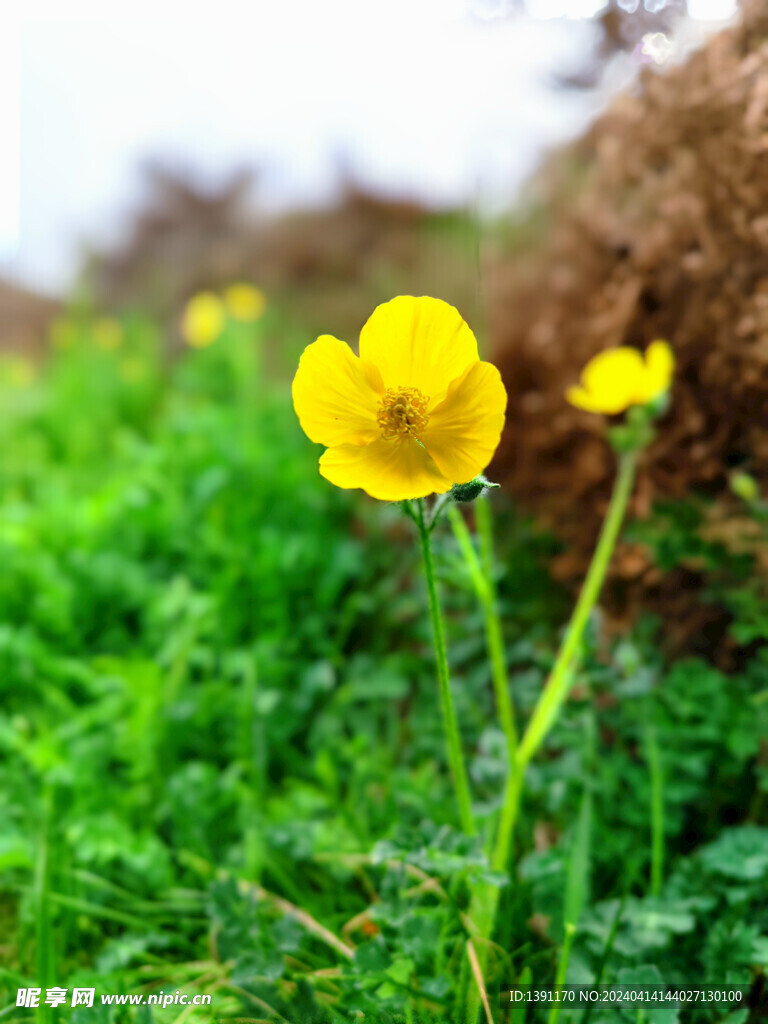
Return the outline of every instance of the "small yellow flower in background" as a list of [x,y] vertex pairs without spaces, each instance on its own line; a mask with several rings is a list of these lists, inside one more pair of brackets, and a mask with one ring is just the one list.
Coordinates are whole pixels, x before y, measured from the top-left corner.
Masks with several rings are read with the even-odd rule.
[[226,311],[222,300],[212,292],[201,292],[190,299],[185,308],[182,319],[181,328],[182,334],[185,340],[192,348],[204,348],[212,344],[220,335],[224,328],[226,320]]
[[656,340],[648,348],[644,356],[634,348],[620,347],[600,353],[588,362],[581,375],[581,384],[569,388],[566,392],[566,398],[572,405],[588,411],[610,415],[624,412],[632,405],[646,405],[667,391],[671,385],[674,368],[674,354],[666,341]]
[[58,317],[49,325],[49,339],[52,346],[57,349],[64,350],[72,348],[76,342],[77,336],[77,326],[65,317]]
[[340,488],[361,488],[374,498],[393,502],[448,491],[453,484],[470,481],[487,467],[499,442],[508,398],[498,370],[492,364],[480,361],[474,335],[457,310],[446,302],[428,297],[399,296],[377,307],[360,333],[359,359],[345,342],[324,334],[304,350],[292,387],[294,407],[302,427],[311,440],[328,448],[319,461],[321,475]]
[[254,322],[261,318],[266,308],[266,298],[263,292],[254,286],[246,283],[238,283],[229,286],[224,291],[224,300],[228,313],[233,319],[245,322]]
[[123,341],[123,331],[121,323],[112,317],[104,317],[97,320],[93,327],[93,338],[96,345],[104,351],[113,351],[120,347]]
[[119,366],[119,375],[124,382],[130,384],[137,384],[146,378],[147,374],[147,366],[142,358],[135,356],[128,356],[121,360]]
[[729,482],[731,491],[745,502],[749,504],[756,502],[761,496],[760,487],[756,479],[748,473],[741,471],[736,471],[730,474]]
[[13,388],[22,389],[29,387],[37,377],[37,371],[35,365],[31,360],[19,355],[9,355],[2,358],[0,362],[0,381],[5,382]]

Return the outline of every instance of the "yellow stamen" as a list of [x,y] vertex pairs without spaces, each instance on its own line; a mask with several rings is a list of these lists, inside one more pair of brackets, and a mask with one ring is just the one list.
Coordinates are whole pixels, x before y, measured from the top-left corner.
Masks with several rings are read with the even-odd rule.
[[429,400],[417,387],[400,387],[398,388],[388,388],[378,410],[377,419],[384,440],[391,440],[401,437],[410,436],[417,438],[427,425],[429,418],[427,412]]

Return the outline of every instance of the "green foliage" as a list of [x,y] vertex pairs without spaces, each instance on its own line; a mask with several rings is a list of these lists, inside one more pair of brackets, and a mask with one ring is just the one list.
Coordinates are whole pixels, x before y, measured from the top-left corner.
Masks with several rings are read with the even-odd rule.
[[[137,316],[126,320],[120,349],[99,350],[86,318],[74,322],[67,344],[34,382],[0,378],[0,488],[0,1012],[8,1021],[29,1020],[35,1011],[14,1008],[17,987],[94,985],[100,993],[176,991],[213,994],[213,1006],[194,1008],[192,1020],[456,1022],[471,975],[464,951],[472,886],[498,886],[501,914],[486,966],[490,998],[514,979],[551,984],[560,958],[565,919],[578,925],[568,963],[568,980],[748,982],[768,967],[766,768],[768,656],[763,645],[768,615],[751,557],[704,538],[702,506],[678,501],[635,530],[666,571],[694,558],[707,583],[701,596],[728,609],[734,641],[744,647],[737,671],[727,673],[698,656],[670,661],[663,652],[664,624],[648,618],[611,646],[593,621],[572,695],[527,772],[513,877],[490,870],[486,845],[501,804],[508,757],[495,713],[481,611],[451,531],[438,525],[433,545],[446,617],[454,695],[481,836],[469,840],[458,829],[445,753],[428,620],[413,530],[397,509],[335,490],[317,475],[316,450],[298,429],[286,381],[242,380],[226,338],[169,366],[160,357],[157,330]],[[494,496],[501,553],[495,569],[512,697],[520,726],[529,718],[549,669],[568,601],[546,572],[556,544]],[[180,1018],[182,1007],[98,1007],[37,1012],[41,1020],[164,1022]],[[660,892],[650,892],[652,775],[648,758],[649,727],[657,743],[664,851]],[[285,342],[278,317],[253,340],[300,348],[309,338]],[[720,1019],[711,1011],[679,1021]]]

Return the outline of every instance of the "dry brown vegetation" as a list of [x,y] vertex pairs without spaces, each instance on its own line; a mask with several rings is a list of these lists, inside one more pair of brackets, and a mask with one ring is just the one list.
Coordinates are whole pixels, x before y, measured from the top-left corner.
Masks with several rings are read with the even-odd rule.
[[[683,495],[695,490],[727,496],[729,469],[738,466],[768,484],[768,10],[760,0],[745,5],[743,22],[713,38],[684,64],[661,74],[646,70],[635,94],[620,96],[579,143],[555,156],[542,176],[539,220],[546,225],[539,243],[529,251],[491,262],[491,322],[495,353],[510,394],[510,416],[495,468],[505,485],[576,545],[576,553],[560,566],[564,578],[579,575],[596,532],[612,480],[613,464],[600,418],[567,407],[562,395],[586,361],[598,351],[618,345],[645,346],[657,336],[669,339],[678,359],[673,404],[643,469],[634,510],[642,514],[658,497]],[[642,551],[625,548],[618,572],[646,589],[658,583]],[[696,573],[684,570],[667,584],[667,602],[686,601],[685,591],[697,588]]]
[[0,350],[42,354],[47,326],[60,308],[60,303],[54,299],[37,293],[10,282],[0,280]]
[[237,175],[221,191],[206,193],[160,168],[148,168],[149,201],[136,217],[129,236],[117,250],[93,254],[90,276],[98,304],[110,308],[142,308],[173,325],[184,302],[202,288],[218,288],[241,278],[256,282],[306,330],[322,334],[331,330],[353,342],[374,305],[401,291],[439,295],[459,305],[468,317],[473,310],[476,275],[468,271],[467,246],[472,247],[473,238],[455,240],[455,232],[440,231],[443,215],[431,213],[417,203],[385,199],[348,182],[336,203],[324,208],[307,208],[276,217],[261,216],[249,202],[252,182],[248,175]]

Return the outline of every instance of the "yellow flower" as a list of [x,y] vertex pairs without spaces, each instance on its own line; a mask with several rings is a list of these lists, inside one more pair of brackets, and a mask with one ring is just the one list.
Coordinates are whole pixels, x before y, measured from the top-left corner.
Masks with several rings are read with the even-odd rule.
[[105,351],[113,351],[121,346],[123,339],[123,331],[120,322],[113,318],[109,317],[104,317],[97,320],[93,327],[93,337],[95,342],[98,347]]
[[224,292],[224,301],[230,316],[234,319],[245,322],[255,322],[262,316],[266,307],[266,298],[263,292],[257,288],[247,283],[237,283],[226,288]]
[[361,488],[376,499],[395,501],[445,492],[455,483],[467,482],[484,470],[494,454],[503,427],[507,396],[497,368],[479,360],[475,336],[454,307],[436,298],[400,296],[377,307],[361,331],[358,359],[346,343],[325,334],[305,349],[292,385],[294,407],[302,427],[311,440],[328,448],[319,461],[321,475],[340,488]]
[[23,389],[29,387],[34,381],[37,375],[35,365],[29,360],[22,356],[16,355],[3,356],[0,366],[0,379],[9,383],[12,388]]
[[600,353],[588,362],[581,375],[581,384],[569,388],[566,392],[566,399],[576,407],[593,412],[617,415],[633,405],[645,405],[668,390],[671,384],[674,367],[674,354],[666,341],[656,340],[647,348],[644,359],[640,352],[633,348],[621,347]]
[[144,361],[139,357],[133,356],[129,356],[120,361],[119,368],[119,373],[121,378],[125,383],[132,384],[138,383],[145,379],[147,372],[147,367]]
[[49,325],[49,337],[51,345],[55,348],[62,350],[69,349],[73,347],[77,339],[77,326],[65,317],[58,317]]
[[222,301],[213,292],[201,292],[190,299],[184,310],[181,327],[183,337],[190,346],[197,348],[203,348],[212,344],[222,332],[225,324],[226,314]]

